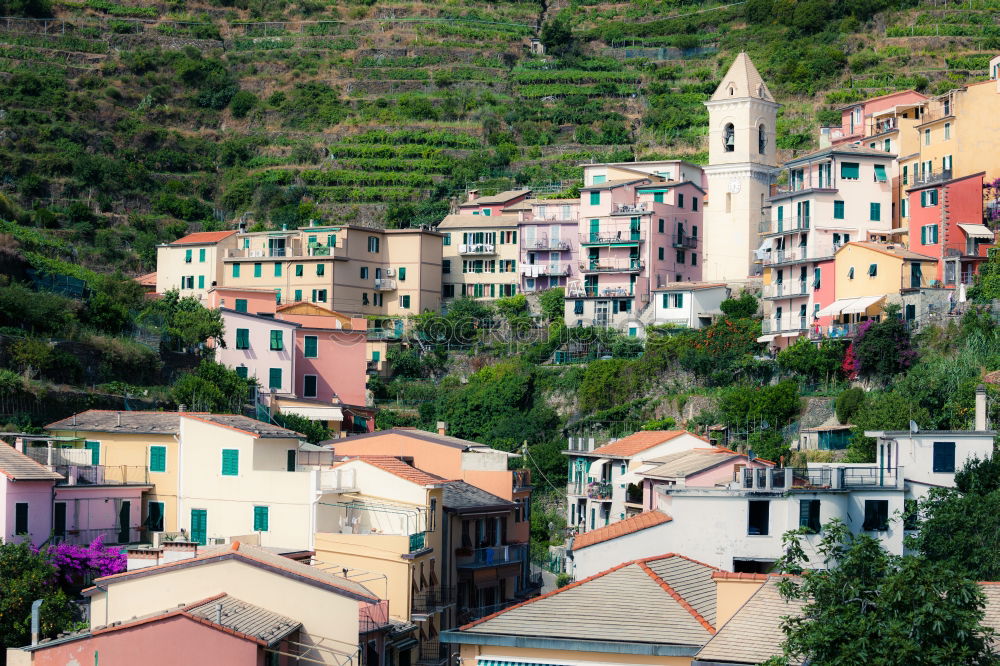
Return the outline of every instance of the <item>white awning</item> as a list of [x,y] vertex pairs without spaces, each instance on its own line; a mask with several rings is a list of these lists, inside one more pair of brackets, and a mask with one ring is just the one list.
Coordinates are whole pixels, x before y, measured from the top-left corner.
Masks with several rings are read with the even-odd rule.
[[980,224],[958,224],[959,228],[969,237],[976,238],[983,238],[994,239],[994,234],[990,229],[984,225]]
[[778,336],[774,334],[767,335],[762,335],[755,340],[759,343],[767,343],[772,341]]
[[593,476],[599,476],[601,466],[602,466],[610,461],[608,458],[598,458],[592,462],[589,468],[589,474]]
[[769,239],[765,239],[762,243],[760,247],[755,251],[756,258],[762,260],[766,258],[768,253],[771,251],[771,242]]
[[823,308],[816,312],[816,317],[834,316],[840,314],[845,307],[857,299],[840,299]]
[[280,412],[286,414],[294,414],[311,420],[326,421],[336,421],[338,422],[343,420],[343,413],[339,407],[332,406],[328,407],[312,406],[280,406]]
[[864,314],[868,308],[884,299],[886,295],[881,295],[879,296],[864,297],[856,299],[842,310],[842,314]]
[[785,333],[781,334],[781,337],[788,338],[796,338],[801,336],[803,334],[800,332],[793,332],[791,333]]

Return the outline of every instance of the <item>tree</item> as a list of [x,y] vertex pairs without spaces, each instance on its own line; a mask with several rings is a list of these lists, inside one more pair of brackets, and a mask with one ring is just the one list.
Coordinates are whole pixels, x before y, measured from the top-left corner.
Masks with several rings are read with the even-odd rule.
[[828,382],[837,375],[841,365],[844,351],[844,343],[840,341],[828,340],[817,346],[806,338],[800,337],[795,343],[779,352],[777,358],[779,366],[786,370],[797,373],[809,381],[816,382],[822,379]]
[[[789,423],[794,416],[798,414],[801,408],[801,401],[797,381],[785,380],[774,385],[761,387],[746,385],[737,385],[722,390],[719,395],[718,408],[721,420],[733,426],[744,426],[768,428],[779,428]],[[766,422],[766,426],[761,425]]]
[[900,391],[892,392],[872,392],[867,395],[864,401],[854,414],[852,419],[854,426],[846,458],[847,462],[873,462],[875,458],[875,440],[864,435],[865,430],[908,430],[910,419],[922,426],[932,420],[929,412]]
[[423,369],[418,350],[411,348],[405,348],[400,345],[391,345],[386,354],[386,362],[394,377],[411,378],[419,378],[423,376]]
[[552,323],[559,323],[564,321],[565,301],[565,290],[561,287],[555,287],[541,292],[539,295],[539,303],[542,314],[545,319]]
[[937,562],[961,575],[982,581],[1000,581],[1000,456],[994,455],[983,460],[971,459],[955,474],[955,488],[932,488],[926,497],[918,503],[918,531],[909,545],[929,560]]
[[78,595],[93,579],[126,571],[127,560],[125,555],[120,548],[104,546],[102,537],[98,537],[88,545],[82,546],[64,543],[49,546],[43,551],[48,561],[54,568],[58,582],[74,595]]
[[974,284],[969,290],[969,298],[976,303],[988,304],[1000,298],[1000,248],[991,248],[988,252],[988,260],[981,264],[975,278]]
[[787,462],[791,449],[780,430],[772,429],[765,429],[750,433],[747,439],[748,451],[752,451],[755,457],[777,463]]
[[283,427],[299,433],[305,436],[308,442],[314,444],[330,439],[331,435],[331,431],[325,426],[318,422],[296,414],[276,413],[273,418],[277,424]]
[[43,602],[40,609],[41,633],[43,637],[52,637],[71,628],[74,618],[73,606],[67,594],[58,583],[56,569],[47,559],[45,554],[37,551],[25,543],[0,543],[0,645],[7,647],[29,645],[31,637],[30,626],[31,603],[40,598]]
[[720,305],[721,310],[729,319],[752,318],[757,315],[759,308],[759,303],[757,298],[750,292],[742,292],[738,297],[725,299]]
[[986,599],[976,582],[940,564],[921,557],[889,555],[876,539],[868,535],[854,536],[841,521],[832,521],[823,526],[823,535],[816,547],[829,569],[806,571],[807,557],[801,543],[801,532],[785,534],[786,555],[779,564],[784,572],[796,575],[777,582],[783,597],[804,603],[800,614],[783,619],[782,627],[786,637],[783,646],[784,658],[812,664],[870,664],[874,666],[934,666],[943,664],[994,665],[998,662],[990,643],[995,632],[982,624]]
[[187,348],[202,344],[212,337],[220,346],[224,346],[224,328],[220,310],[204,308],[197,299],[189,296],[181,298],[177,290],[169,290],[160,298],[150,303],[140,315],[140,320],[160,326],[166,341],[170,346]]
[[842,424],[848,424],[853,416],[864,403],[866,396],[866,392],[861,388],[854,387],[843,390],[837,397],[835,403],[835,411],[838,421]]
[[857,373],[862,377],[871,378],[885,382],[908,369],[916,361],[917,353],[913,348],[909,332],[900,317],[898,305],[890,305],[885,308],[885,319],[879,322],[866,321],[859,325],[857,337],[853,345]]
[[517,294],[513,296],[498,298],[494,303],[494,307],[497,313],[505,320],[512,331],[524,331],[530,329],[532,325],[532,321],[528,307],[526,296],[523,294]]
[[182,375],[175,383],[171,390],[171,397],[176,404],[185,406],[190,411],[200,411],[224,413],[240,413],[243,406],[249,400],[251,387],[256,385],[256,379],[240,377],[236,371],[204,358],[194,371]]
[[576,50],[576,44],[570,23],[571,15],[569,10],[565,9],[557,13],[555,17],[543,24],[539,37],[548,54],[559,56],[568,55]]

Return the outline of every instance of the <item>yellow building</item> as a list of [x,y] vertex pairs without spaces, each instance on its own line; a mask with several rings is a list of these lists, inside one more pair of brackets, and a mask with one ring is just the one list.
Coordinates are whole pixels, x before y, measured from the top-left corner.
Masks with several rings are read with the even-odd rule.
[[460,647],[460,666],[483,664],[502,666],[525,663],[556,664],[690,665],[694,656],[712,637],[720,623],[713,575],[715,568],[678,555],[670,554],[626,562],[603,572],[446,633],[443,638]]
[[156,283],[155,292],[161,294],[173,289],[179,290],[181,296],[192,296],[204,301],[209,290],[220,283],[222,273],[221,256],[236,246],[236,231],[221,231],[219,232],[202,232],[190,234],[169,244],[157,246],[157,271],[154,275]]
[[519,281],[518,267],[519,257],[518,232],[519,219],[517,215],[487,215],[462,213],[447,215],[437,228],[443,235],[441,295],[446,307],[448,301],[456,298],[495,299],[516,294]]
[[[910,251],[901,244],[893,244],[869,242],[851,242],[842,246],[834,255],[834,269],[835,301],[818,312],[819,317],[833,316],[828,332],[829,337],[845,337],[851,335],[859,323],[868,319],[880,319],[886,303],[900,303],[900,291],[919,290],[929,288],[935,274],[936,260]],[[905,318],[914,319],[909,313],[904,313]]]

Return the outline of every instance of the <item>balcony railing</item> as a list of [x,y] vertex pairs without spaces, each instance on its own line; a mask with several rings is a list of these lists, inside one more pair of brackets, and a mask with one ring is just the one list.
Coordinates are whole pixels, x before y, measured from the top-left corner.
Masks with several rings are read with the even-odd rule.
[[780,319],[772,318],[762,320],[762,332],[766,334],[782,332],[804,331],[808,328],[808,316],[802,316],[800,317],[784,317]]
[[644,266],[644,262],[639,259],[632,259],[623,261],[613,261],[603,260],[580,262],[580,271],[583,273],[606,273],[629,272],[639,272],[643,270]]
[[587,487],[583,481],[579,481],[575,482],[571,482],[567,484],[567,495],[585,495]]
[[845,488],[872,487],[898,487],[901,476],[898,472],[900,468],[860,467],[838,468],[840,479],[840,487]]
[[567,288],[566,293],[568,297],[575,298],[620,298],[633,296],[629,288],[625,287],[608,287],[600,288],[596,286],[586,286],[582,288],[578,287],[573,287]]
[[491,243],[477,243],[475,244],[463,244],[459,246],[459,255],[492,255],[496,254],[496,246]]
[[923,185],[947,181],[952,179],[952,169],[946,169],[939,172],[933,173],[926,173],[916,176],[914,180],[914,185]]
[[641,214],[646,213],[649,209],[646,203],[641,203],[637,204],[614,204],[612,210],[612,215]]
[[124,485],[149,485],[148,467],[142,466],[134,466],[78,465],[52,465],[53,470],[66,477],[56,485],[70,486],[107,485],[119,486]]
[[570,265],[565,263],[550,263],[546,264],[522,264],[521,269],[521,274],[527,277],[550,276],[566,276],[570,274]]
[[129,544],[143,542],[142,530],[138,527],[131,526],[124,529],[116,527],[93,529],[68,529],[59,534],[53,534],[49,542],[55,544],[62,543],[73,545],[88,545],[99,538],[104,545]]
[[803,296],[808,294],[808,281],[797,280],[788,282],[778,282],[765,286],[761,293],[764,298],[780,298],[798,296]]
[[413,612],[427,614],[437,612],[456,603],[456,587],[436,586],[435,587],[427,588],[413,594],[412,605]]
[[645,236],[641,231],[627,229],[618,231],[594,231],[580,235],[580,242],[584,245],[603,245],[626,244],[632,244],[641,242],[645,240]]
[[319,490],[327,492],[352,492],[358,490],[356,479],[356,471],[352,469],[341,469],[327,469],[319,470]]
[[376,278],[374,287],[376,291],[392,291],[396,289],[396,283],[395,279],[391,278]]
[[593,481],[587,484],[587,495],[589,499],[610,500],[612,496],[613,488],[612,484],[610,482],[600,481]]
[[557,239],[539,238],[528,240],[524,240],[523,245],[524,249],[531,250],[560,251],[567,251],[572,248],[568,242]]
[[741,487],[747,490],[773,490],[823,488],[832,488],[832,470],[828,468],[764,468],[748,469],[744,468]]
[[759,225],[759,232],[765,234],[776,234],[806,231],[810,229],[811,221],[811,216],[797,216],[779,220],[766,219],[761,221]]
[[672,238],[672,247],[680,249],[693,249],[697,248],[698,242],[698,237],[689,235],[678,234],[674,234]]
[[522,562],[525,556],[525,544],[520,544],[507,545],[479,548],[468,551],[459,551],[467,554],[459,554],[456,559],[458,568],[484,568]]
[[411,553],[423,550],[426,546],[425,532],[414,533],[409,535],[409,552]]

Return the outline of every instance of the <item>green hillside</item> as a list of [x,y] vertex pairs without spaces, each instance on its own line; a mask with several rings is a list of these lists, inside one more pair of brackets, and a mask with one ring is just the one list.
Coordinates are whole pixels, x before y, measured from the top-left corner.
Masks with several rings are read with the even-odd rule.
[[[193,230],[218,228],[241,216],[261,225],[296,226],[312,218],[395,225],[437,222],[452,199],[472,184],[486,191],[522,184],[553,194],[574,184],[583,161],[676,156],[705,161],[706,114],[702,105],[737,50],[748,50],[784,107],[777,145],[788,153],[812,146],[817,122],[837,117],[828,110],[840,103],[911,86],[934,93],[985,75],[986,60],[1000,45],[1000,0],[967,0],[957,5],[909,1],[753,0],[726,4],[677,0],[599,3],[405,1],[340,3],[236,0],[115,3],[108,0],[0,0],[0,36],[0,190],[11,203],[5,216],[48,231],[47,257],[99,270],[115,267],[135,273],[154,269],[154,245]],[[545,57],[530,55],[529,42],[539,35],[549,48]]]

